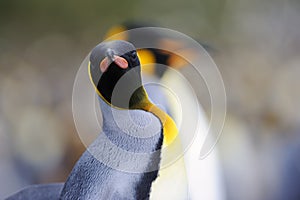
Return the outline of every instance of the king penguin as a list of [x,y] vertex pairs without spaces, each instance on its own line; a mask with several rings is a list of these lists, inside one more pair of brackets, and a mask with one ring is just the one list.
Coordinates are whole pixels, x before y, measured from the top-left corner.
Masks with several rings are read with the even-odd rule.
[[[166,199],[167,194],[172,193],[180,199],[188,199],[177,193],[180,188],[172,187],[172,176],[176,175],[174,168],[172,174],[162,173],[161,164],[163,160],[163,147],[169,146],[175,152],[179,145],[177,138],[178,130],[171,117],[151,102],[142,84],[140,62],[134,46],[128,42],[118,40],[100,43],[92,50],[88,69],[90,78],[98,97],[103,119],[102,131],[97,138],[82,155],[75,165],[65,183],[33,186],[21,191],[6,200],[25,199],[50,199],[71,200],[75,199],[96,200],[123,200]],[[175,177],[174,182],[178,185]],[[164,191],[160,189],[164,186]]]

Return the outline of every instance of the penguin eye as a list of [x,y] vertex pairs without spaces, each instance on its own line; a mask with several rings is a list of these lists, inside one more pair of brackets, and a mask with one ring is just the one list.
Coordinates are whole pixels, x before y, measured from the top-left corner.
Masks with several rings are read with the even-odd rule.
[[131,58],[133,61],[137,59],[137,54],[134,50],[131,54]]

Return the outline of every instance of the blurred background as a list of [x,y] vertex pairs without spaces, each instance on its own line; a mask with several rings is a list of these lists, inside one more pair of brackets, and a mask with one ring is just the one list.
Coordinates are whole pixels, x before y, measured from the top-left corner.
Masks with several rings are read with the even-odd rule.
[[[214,50],[212,56],[218,67],[224,80],[228,103],[227,117],[222,135],[218,143],[218,149],[227,200],[300,199],[300,93],[297,85],[300,84],[300,2],[295,0],[204,0],[178,1],[180,0],[150,1],[107,1],[95,0],[87,1],[29,0],[25,1],[3,0],[0,3],[0,199],[27,185],[41,183],[64,181],[78,158],[85,149],[77,135],[72,116],[72,89],[76,73],[82,61],[92,48],[102,40],[107,30],[114,25],[130,20],[148,22],[179,31],[212,46]],[[205,111],[209,112],[210,106],[207,97],[199,98]]]

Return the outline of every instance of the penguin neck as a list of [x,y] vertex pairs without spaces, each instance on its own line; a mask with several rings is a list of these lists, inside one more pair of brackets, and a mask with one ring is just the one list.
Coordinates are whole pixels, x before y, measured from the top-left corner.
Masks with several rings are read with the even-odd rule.
[[162,125],[160,120],[151,113],[143,110],[138,109],[134,109],[130,110],[126,109],[115,108],[106,102],[99,96],[99,101],[103,120],[103,124],[102,128],[104,133],[108,139],[116,145],[126,150],[127,151],[143,153],[147,153],[159,150],[162,144],[157,143],[160,137],[163,142]]
[[[134,188],[127,191],[134,193],[134,199],[147,199],[150,194],[152,184],[158,175],[158,171],[161,159],[161,150],[163,143],[163,138],[162,125],[158,117],[155,117],[153,114],[142,109],[122,109],[113,107],[100,97],[99,100],[103,118],[103,132],[109,140],[111,142],[119,148],[124,150],[127,152],[135,152],[130,154],[130,162],[121,162],[117,164],[123,170],[127,168],[128,163],[130,170],[132,167],[139,166],[135,173],[127,173],[122,180],[130,179],[127,187]],[[123,160],[123,154],[112,155],[114,154],[111,152],[105,153],[106,149],[101,149],[100,153],[114,158],[114,160]],[[140,104],[140,105],[144,104],[147,100],[142,100],[140,101],[136,101],[136,105]],[[108,145],[98,145],[97,139],[95,145],[99,147]],[[136,136],[130,135],[130,131],[135,132]],[[143,160],[142,158],[138,156],[143,155]],[[118,156],[122,156],[119,159]]]
[[[150,101],[147,93],[143,86],[141,86],[135,91],[130,99],[129,105],[129,109],[138,109],[146,111],[151,113],[158,117],[163,127],[163,135],[164,139],[163,142],[163,146],[167,146],[171,144],[176,138],[178,134],[178,130],[176,125],[172,118],[166,113],[157,106]],[[107,114],[103,115],[104,126],[108,124],[104,123],[114,118],[113,117],[111,111],[112,108],[113,109],[125,109],[123,108],[119,108],[113,105],[109,102],[105,100],[102,99],[104,98],[99,96],[101,109],[103,109],[105,112],[110,114]],[[109,112],[107,112],[107,109],[110,109],[110,110]]]

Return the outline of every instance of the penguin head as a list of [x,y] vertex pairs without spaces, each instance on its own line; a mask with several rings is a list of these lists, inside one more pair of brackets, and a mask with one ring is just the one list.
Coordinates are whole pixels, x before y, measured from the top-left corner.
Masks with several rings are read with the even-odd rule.
[[110,105],[115,107],[127,109],[131,107],[138,101],[146,97],[146,95],[142,86],[140,62],[135,48],[131,43],[125,41],[119,40],[110,41],[101,43],[95,47],[92,51],[90,56],[89,73],[91,80],[95,87],[97,93],[104,101]]

